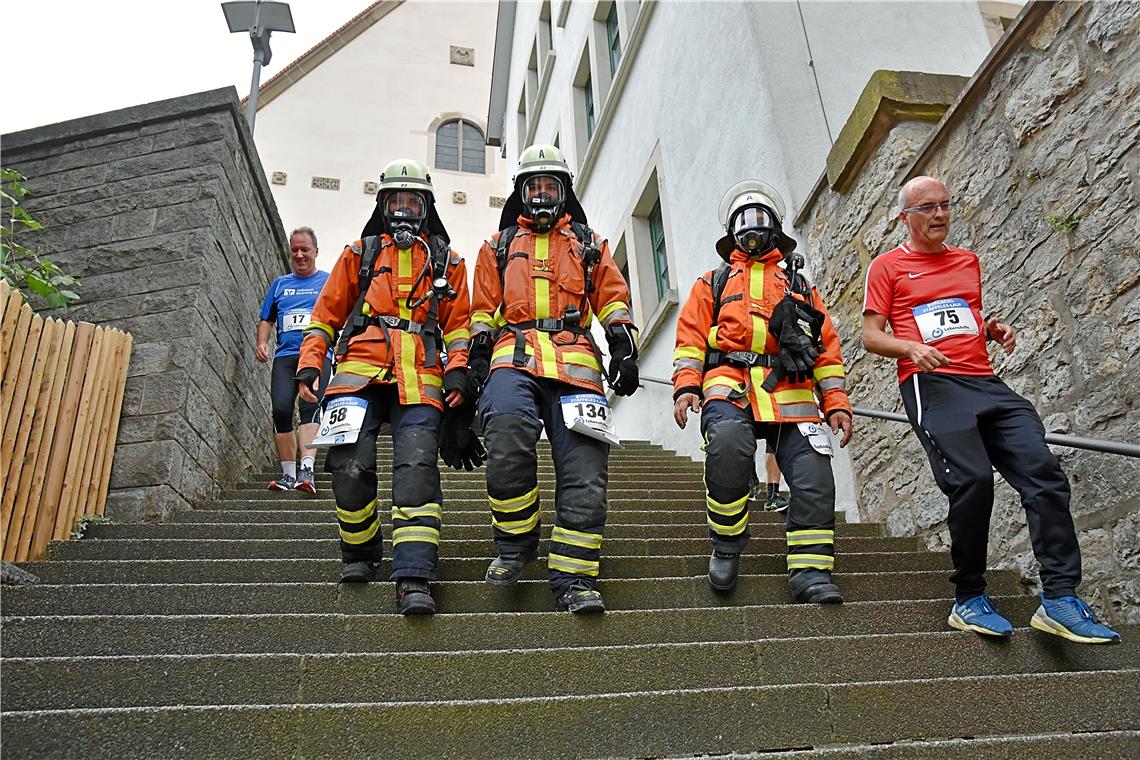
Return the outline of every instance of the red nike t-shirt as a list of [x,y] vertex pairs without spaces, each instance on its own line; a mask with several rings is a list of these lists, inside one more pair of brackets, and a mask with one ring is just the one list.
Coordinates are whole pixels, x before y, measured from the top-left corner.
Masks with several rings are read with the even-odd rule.
[[[935,372],[964,375],[993,375],[986,346],[985,324],[981,312],[980,268],[976,254],[968,250],[945,245],[940,253],[916,252],[904,244],[875,258],[868,269],[863,313],[873,312],[885,316],[895,337],[904,340],[922,342],[934,347],[952,362],[948,366],[937,368]],[[900,384],[919,370],[910,358],[898,358],[898,375]]]

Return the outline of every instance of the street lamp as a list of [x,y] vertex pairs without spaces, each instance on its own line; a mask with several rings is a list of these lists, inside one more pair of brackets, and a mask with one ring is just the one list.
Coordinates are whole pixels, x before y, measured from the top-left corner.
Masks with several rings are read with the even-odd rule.
[[252,134],[254,125],[261,67],[271,61],[270,36],[273,31],[296,33],[289,5],[284,2],[265,2],[257,0],[241,2],[224,2],[221,6],[231,33],[244,32],[248,31],[254,51],[254,62],[247,114],[247,119]]

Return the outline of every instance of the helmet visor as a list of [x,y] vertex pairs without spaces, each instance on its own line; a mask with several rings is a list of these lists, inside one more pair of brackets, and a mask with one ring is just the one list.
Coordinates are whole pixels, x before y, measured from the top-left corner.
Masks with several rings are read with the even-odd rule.
[[387,193],[383,202],[383,210],[386,217],[393,220],[421,221],[426,217],[426,200],[423,193],[415,191],[400,190]]
[[735,234],[748,229],[776,228],[780,227],[775,217],[768,209],[758,206],[748,206],[737,212],[732,223],[732,232]]
[[525,178],[522,187],[522,199],[525,204],[539,206],[552,206],[562,203],[564,199],[564,190],[562,180],[552,175],[540,174]]

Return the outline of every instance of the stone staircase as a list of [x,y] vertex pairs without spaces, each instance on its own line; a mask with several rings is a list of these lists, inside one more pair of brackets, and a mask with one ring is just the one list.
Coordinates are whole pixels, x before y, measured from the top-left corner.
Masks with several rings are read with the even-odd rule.
[[[93,525],[82,540],[52,545],[46,561],[26,566],[43,584],[4,589],[2,606],[2,735],[6,758],[652,757],[764,752],[763,758],[800,756],[902,758],[1140,757],[1140,627],[1124,627],[1121,646],[1075,646],[1026,627],[1036,604],[1010,570],[990,573],[990,592],[1019,629],[1008,642],[947,630],[949,556],[922,551],[916,538],[887,538],[878,524],[837,525],[838,576],[849,603],[825,608],[790,605],[784,575],[782,516],[754,512],[754,535],[736,592],[719,596],[708,589],[701,466],[642,442],[615,449],[611,459],[610,519],[602,555],[606,616],[580,618],[553,611],[540,562],[514,590],[492,588],[480,580],[492,551],[482,474],[445,471],[445,517],[435,618],[409,620],[394,614],[393,584],[337,587],[338,553],[329,480],[322,473],[318,498],[265,491],[270,472],[165,525]],[[549,522],[553,476],[546,442],[540,444],[540,479]],[[380,448],[381,473],[388,471],[391,449]]]

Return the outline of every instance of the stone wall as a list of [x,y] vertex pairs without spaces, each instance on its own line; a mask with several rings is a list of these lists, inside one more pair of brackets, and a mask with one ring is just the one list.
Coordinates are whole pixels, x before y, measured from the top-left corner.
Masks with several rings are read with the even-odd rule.
[[234,89],[226,88],[4,135],[4,164],[28,176],[27,209],[45,228],[24,240],[81,279],[81,302],[60,312],[69,318],[113,326],[131,332],[134,344],[111,477],[107,516],[119,521],[166,519],[173,511],[207,499],[268,462],[272,444],[267,369],[253,360],[256,314],[269,282],[288,269],[287,241]]
[[[856,405],[901,412],[894,362],[866,354],[861,344],[861,311],[865,273],[872,257],[904,240],[905,229],[897,219],[896,190],[910,175],[934,174],[946,181],[955,204],[949,241],[980,253],[986,309],[1018,330],[1018,347],[1010,357],[991,349],[995,370],[1013,389],[1035,402],[1048,430],[1135,443],[1140,425],[1140,163],[1135,149],[1140,138],[1139,4],[1106,3],[1031,3],[937,127],[903,117],[881,140],[856,159],[862,167],[847,187],[826,183],[799,217],[822,289],[844,340],[850,393]],[[1083,549],[1084,594],[1101,612],[1117,622],[1140,622],[1140,460],[1054,446],[1072,483],[1072,509]],[[922,535],[930,548],[947,549],[946,498],[939,492],[909,425],[860,419],[854,456],[864,518],[884,521],[893,535]],[[1033,585],[1036,572],[1020,502],[1011,487],[999,481],[991,529],[991,566],[1019,568]],[[830,160],[828,177],[839,177]]]

